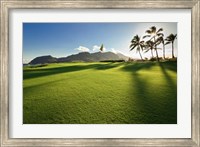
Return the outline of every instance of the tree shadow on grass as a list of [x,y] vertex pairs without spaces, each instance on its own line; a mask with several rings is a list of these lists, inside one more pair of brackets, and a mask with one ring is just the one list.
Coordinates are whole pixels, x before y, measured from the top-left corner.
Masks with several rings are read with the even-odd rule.
[[162,66],[164,70],[169,70],[175,72],[177,72],[177,61],[167,61],[165,62],[161,62],[157,63],[160,65],[158,66]]
[[118,67],[121,65],[123,65],[123,63],[115,63],[109,62],[111,63],[104,64],[100,64],[93,69],[100,70],[106,70]]
[[135,73],[141,70],[142,69],[149,69],[157,63],[151,62],[147,63],[126,63],[126,65],[122,68],[121,69],[128,72],[132,72]]
[[171,85],[172,88],[175,88],[176,86],[171,77],[168,73],[167,70],[171,70],[172,71],[177,72],[176,68],[177,70],[177,66],[175,63],[174,66],[172,64],[171,66],[167,64],[158,63],[160,68],[162,72],[165,77],[166,82],[170,85]]
[[98,64],[81,65],[74,65],[66,66],[51,68],[44,68],[27,70],[27,69],[23,71],[23,79],[27,79],[40,77],[52,75],[57,74],[70,72],[74,72],[78,71],[91,69],[102,70],[107,70],[113,68],[118,67],[120,63],[110,63],[104,64],[96,63]]
[[[171,77],[168,73],[167,70],[176,71],[176,64],[159,63],[136,63],[134,64],[125,66],[121,69],[127,72],[131,72],[132,78],[132,80],[130,84],[131,88],[130,93],[132,96],[131,101],[130,99],[130,104],[133,109],[132,111],[136,113],[137,115],[136,117],[133,112],[129,112],[127,113],[133,113],[128,115],[130,116],[129,121],[130,123],[139,124],[173,124],[177,123],[177,89],[176,85]],[[150,70],[155,64],[159,66],[161,70],[162,76],[164,79],[165,83],[160,83],[152,82],[155,78],[155,82],[157,79],[157,75],[151,74],[151,77],[147,75],[147,77],[142,76],[139,72],[141,70]],[[158,86],[170,86],[170,88],[160,87]],[[149,78],[153,78],[150,80],[149,82]],[[166,89],[168,90],[170,91],[166,91]]]
[[[130,104],[134,110],[126,113],[130,116],[128,124],[173,124],[177,122],[177,110],[176,91],[177,87],[170,75],[168,74],[168,70],[176,72],[176,64],[168,63],[170,64],[164,63],[148,62],[150,63],[109,63],[103,64],[99,63],[86,65],[73,65],[61,67],[52,68],[31,70],[31,72],[24,76],[26,78],[24,79],[40,77],[57,74],[68,72],[73,72],[90,69],[99,70],[106,70],[114,68],[124,64],[124,66],[120,69],[126,72],[130,72],[132,77],[132,81],[130,81],[130,95],[132,95],[130,102]],[[147,77],[141,76],[139,71],[144,70],[149,70],[156,65],[159,66],[163,77],[165,82],[169,86],[171,86],[170,91],[164,91],[166,93],[162,93],[163,91],[159,91],[160,87],[157,87],[157,85],[150,85],[148,79],[150,78],[157,79],[156,74],[150,77],[148,75]],[[166,100],[158,96],[168,93],[172,93],[172,97],[163,97],[167,99]],[[137,113],[137,117],[135,117],[133,111]],[[152,87],[152,90],[149,90],[149,87]]]

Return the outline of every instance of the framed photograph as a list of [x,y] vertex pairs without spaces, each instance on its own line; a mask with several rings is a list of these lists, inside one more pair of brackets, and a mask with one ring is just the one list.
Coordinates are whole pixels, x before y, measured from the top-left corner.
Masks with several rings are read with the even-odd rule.
[[199,22],[200,16],[199,12],[200,4],[199,0],[173,1],[93,1],[89,0],[73,1],[3,1],[1,3],[1,48],[0,52],[1,90],[1,146],[200,146],[199,125],[200,121],[199,114],[199,81],[200,45]]

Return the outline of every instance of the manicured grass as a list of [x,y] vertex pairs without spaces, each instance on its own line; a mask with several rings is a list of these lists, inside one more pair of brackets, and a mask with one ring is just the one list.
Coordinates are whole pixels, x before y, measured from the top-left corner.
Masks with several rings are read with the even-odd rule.
[[46,66],[33,68],[28,67],[24,67],[23,94],[23,123],[28,124],[173,124],[177,123],[177,63],[172,61],[170,62],[163,62],[159,63],[155,62],[133,63],[104,63],[100,62],[90,63],[68,63],[50,64]]

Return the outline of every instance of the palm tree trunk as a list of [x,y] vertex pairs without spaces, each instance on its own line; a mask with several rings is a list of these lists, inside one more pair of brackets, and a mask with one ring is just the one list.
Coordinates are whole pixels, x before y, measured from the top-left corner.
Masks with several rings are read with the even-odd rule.
[[163,59],[165,59],[165,45],[163,43]]
[[174,45],[172,41],[172,58],[174,58]]
[[155,48],[157,59],[158,63],[159,62],[158,51],[157,53],[157,48]]
[[[159,63],[159,59],[157,50],[157,46],[155,44],[155,48],[157,60]],[[155,42],[155,36],[154,38],[154,44]]]
[[153,54],[153,50],[151,49],[152,58],[154,58]]
[[142,56],[139,49],[139,52],[142,62],[143,60]]

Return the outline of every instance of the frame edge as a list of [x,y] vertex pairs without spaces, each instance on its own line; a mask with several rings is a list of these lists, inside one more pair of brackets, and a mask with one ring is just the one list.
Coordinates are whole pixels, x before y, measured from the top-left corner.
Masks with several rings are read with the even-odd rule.
[[[74,3],[71,1],[65,1],[67,2],[59,1],[61,5],[52,6],[54,2],[44,5],[47,3],[43,1],[39,2],[29,1],[31,2],[19,1],[1,1],[0,6],[1,10],[1,14],[0,18],[1,22],[0,27],[1,27],[0,34],[1,32],[0,65],[0,84],[1,107],[0,105],[1,113],[1,146],[34,146],[32,145],[41,146],[78,146],[82,145],[87,146],[195,146],[200,146],[200,129],[199,125],[200,121],[199,113],[200,109],[199,99],[200,95],[199,91],[200,87],[200,77],[199,79],[200,71],[199,65],[200,61],[200,48],[199,44],[200,38],[200,4],[199,0],[197,1],[186,1],[185,3],[181,3],[182,1],[176,2],[181,4],[177,5],[177,8],[192,8],[192,65],[192,129],[192,139],[9,139],[8,134],[8,117],[9,113],[8,108],[8,94],[9,96],[8,88],[9,80],[8,71],[9,67],[8,60],[8,23],[8,17],[9,9],[14,8],[52,8],[69,8],[80,2],[84,3],[83,8],[94,8],[95,0],[89,7],[85,7],[92,1],[75,1]],[[125,5],[121,3],[124,1],[120,1],[111,8],[144,8],[144,3],[143,6],[134,6],[128,5],[128,3],[135,4],[135,2],[131,1],[125,1]],[[97,8],[110,8],[111,2],[110,5],[106,5],[105,1],[99,1]],[[174,8],[174,3],[169,5],[170,2],[165,1],[168,5],[160,7],[158,5],[154,7],[157,8]],[[151,0],[146,8],[153,8]],[[34,2],[37,5],[33,6]]]

